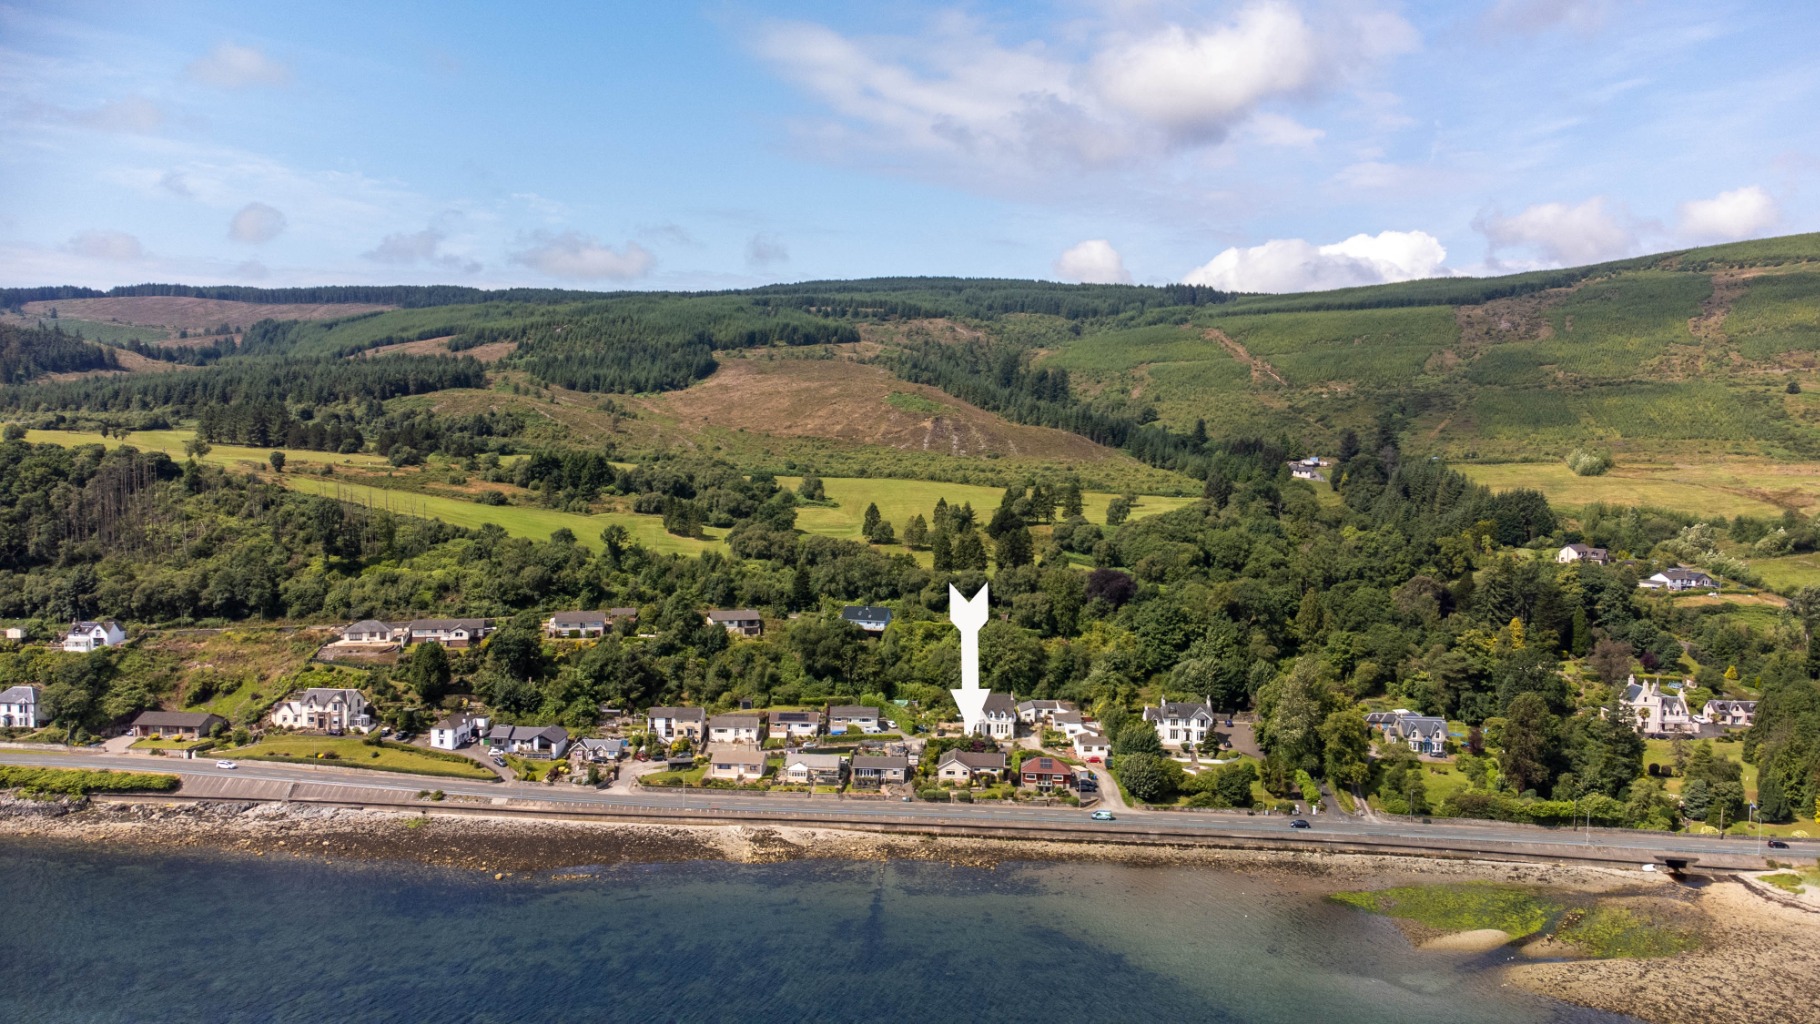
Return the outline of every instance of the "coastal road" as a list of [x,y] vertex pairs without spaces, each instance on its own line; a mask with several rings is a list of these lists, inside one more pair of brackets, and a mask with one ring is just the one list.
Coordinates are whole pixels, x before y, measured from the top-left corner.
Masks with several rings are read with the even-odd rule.
[[[469,808],[600,814],[737,822],[761,817],[771,823],[890,828],[961,828],[974,831],[1077,833],[1082,837],[1137,842],[1236,840],[1285,849],[1330,847],[1336,844],[1449,855],[1497,854],[1641,864],[1665,858],[1720,859],[1732,868],[1755,866],[1760,847],[1754,839],[1626,830],[1572,830],[1439,818],[1427,824],[1403,818],[1370,820],[1324,815],[1315,818],[1313,830],[1290,830],[1284,816],[1122,809],[1114,823],[1091,823],[1083,811],[1068,808],[980,804],[962,805],[713,791],[641,790],[605,791],[565,784],[498,783],[264,762],[241,762],[238,769],[220,769],[210,760],[189,760],[83,752],[34,752],[0,749],[0,764],[147,771],[176,774],[216,793],[229,779],[287,793],[292,787],[334,787],[337,802],[406,803],[423,790],[440,790]],[[1784,862],[1820,858],[1820,841],[1791,841],[1792,850],[1776,852]]]

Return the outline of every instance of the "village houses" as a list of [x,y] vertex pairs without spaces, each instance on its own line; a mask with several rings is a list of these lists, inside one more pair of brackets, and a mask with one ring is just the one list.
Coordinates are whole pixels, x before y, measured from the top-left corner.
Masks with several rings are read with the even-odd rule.
[[453,649],[465,649],[481,642],[494,629],[490,620],[477,618],[453,618],[412,620],[407,626],[406,637],[409,643],[416,644],[434,641],[445,647]]
[[786,755],[779,777],[786,782],[793,784],[838,785],[843,781],[846,759],[838,754],[814,754],[795,752]]
[[455,713],[432,725],[430,742],[433,748],[445,750],[457,750],[473,742],[477,734],[486,728],[487,720],[467,713]]
[[569,744],[568,732],[560,725],[534,726],[501,725],[494,725],[487,733],[486,742],[492,750],[532,758],[548,759],[561,757]]
[[975,730],[976,735],[1002,740],[1014,738],[1017,731],[1018,717],[1016,708],[1011,696],[996,692],[990,692],[983,705],[981,718]]
[[1021,784],[1034,788],[1039,792],[1050,792],[1072,788],[1075,784],[1076,774],[1072,766],[1056,758],[1044,756],[1026,758],[1020,767],[1018,773]]
[[1675,592],[1697,589],[1718,589],[1718,584],[1712,576],[1700,570],[1687,568],[1671,568],[1657,573],[1639,582],[1638,587],[1644,589],[1660,589]]
[[871,635],[880,635],[886,630],[893,618],[893,612],[888,607],[872,605],[850,605],[843,607],[840,615],[841,619]]
[[703,708],[681,707],[652,707],[647,715],[647,729],[667,746],[673,744],[678,737],[688,737],[693,745],[703,742],[706,732],[706,712]]
[[822,713],[815,711],[773,711],[768,714],[769,726],[769,737],[774,739],[795,740],[812,739],[821,733]]
[[733,743],[756,744],[764,737],[764,716],[759,713],[728,713],[715,716],[708,720],[708,738],[710,743],[717,744]]
[[128,726],[131,734],[139,738],[196,740],[210,736],[219,728],[225,728],[228,724],[225,718],[209,713],[191,712],[145,711],[138,714]]
[[619,621],[637,621],[637,612],[635,608],[611,608],[603,611],[574,611],[554,613],[544,624],[544,630],[547,636],[554,638],[584,639],[601,637]]
[[765,756],[761,751],[732,747],[717,748],[710,756],[708,769],[704,778],[741,783],[756,782],[763,778],[765,770]]
[[876,788],[884,785],[905,782],[908,777],[910,768],[908,758],[902,755],[858,755],[851,760],[852,780],[855,787],[864,788]]
[[857,731],[870,734],[881,732],[879,708],[866,706],[839,705],[829,709],[829,730],[831,734],[839,734],[852,731]]
[[936,777],[941,782],[962,785],[970,785],[976,782],[995,782],[1004,776],[1007,765],[1004,753],[990,752],[980,753],[948,749],[937,762]]
[[1633,675],[1629,680],[1619,703],[1630,717],[1637,731],[1648,737],[1665,737],[1693,735],[1698,731],[1684,696],[1679,692],[1666,692],[1658,681],[1650,680],[1639,684]]
[[706,619],[709,624],[722,627],[731,635],[757,638],[763,634],[763,622],[759,612],[749,609],[739,609],[721,610],[717,609],[706,612]]
[[390,644],[403,642],[407,634],[404,627],[372,619],[364,619],[343,628],[341,632],[341,642],[346,643],[371,644]]
[[1083,732],[1074,737],[1073,748],[1076,756],[1085,762],[1092,763],[1102,763],[1110,754],[1110,745],[1108,740],[1097,732]]
[[124,644],[126,637],[123,627],[115,620],[79,621],[72,624],[62,643],[62,650],[71,653],[86,653],[106,647]]

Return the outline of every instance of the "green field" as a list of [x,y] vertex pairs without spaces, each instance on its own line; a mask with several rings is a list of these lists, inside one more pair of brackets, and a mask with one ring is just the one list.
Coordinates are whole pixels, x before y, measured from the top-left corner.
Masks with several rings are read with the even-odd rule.
[[249,746],[226,751],[223,756],[253,760],[267,759],[291,762],[302,760],[324,765],[444,776],[468,779],[496,780],[495,773],[469,759],[454,755],[445,756],[438,752],[402,748],[391,744],[381,747],[369,746],[360,739],[351,737],[340,738],[297,736],[268,739]]
[[[160,451],[179,461],[187,459],[183,446],[196,435],[191,429],[132,431],[123,439],[117,436],[102,437],[98,432],[54,430],[28,430],[26,440],[33,443],[50,443],[68,446],[100,444],[110,448],[128,445],[142,451]],[[383,468],[390,465],[383,457],[368,453],[341,454],[317,451],[283,449],[290,464],[304,463],[314,465],[326,464],[373,468]],[[231,445],[212,445],[202,462],[232,468],[269,467],[270,448],[255,448]]]
[[[916,513],[930,519],[937,500],[945,498],[951,506],[970,501],[982,525],[998,507],[1005,491],[1001,488],[928,481],[849,477],[824,477],[823,482],[827,497],[839,507],[806,507],[798,510],[797,527],[810,534],[859,539],[865,510],[869,503],[876,503],[884,520],[891,522],[900,538],[908,519]],[[1176,509],[1198,500],[1190,498],[1141,496],[1132,514],[1134,519]],[[1091,522],[1104,523],[1106,507],[1114,495],[1103,492],[1084,492],[1084,513]],[[801,482],[799,477],[778,477],[780,484],[793,489]]]
[[1807,509],[1820,502],[1820,463],[1779,461],[1759,458],[1717,458],[1705,462],[1619,464],[1602,476],[1575,477],[1562,462],[1486,464],[1457,464],[1457,468],[1475,481],[1500,491],[1523,487],[1541,490],[1553,504],[1573,509],[1595,503],[1662,508],[1694,515],[1777,517],[1787,508]]
[[59,328],[66,333],[78,334],[88,340],[109,344],[122,345],[134,338],[151,345],[172,338],[172,333],[163,327],[93,321],[68,318],[38,318],[36,322],[38,326]]

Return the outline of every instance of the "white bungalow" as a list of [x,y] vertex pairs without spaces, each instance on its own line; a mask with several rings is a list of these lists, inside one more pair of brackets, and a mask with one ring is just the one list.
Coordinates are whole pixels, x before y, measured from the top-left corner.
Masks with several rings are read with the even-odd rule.
[[62,643],[63,650],[72,653],[85,653],[109,646],[116,646],[124,643],[126,636],[120,624],[112,619],[100,621],[81,621],[73,623]]

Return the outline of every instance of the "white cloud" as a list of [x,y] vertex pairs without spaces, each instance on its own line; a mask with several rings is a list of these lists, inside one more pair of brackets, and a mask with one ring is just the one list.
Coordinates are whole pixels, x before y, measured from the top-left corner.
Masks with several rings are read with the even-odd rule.
[[158,130],[165,122],[165,113],[156,103],[142,96],[128,96],[107,102],[94,109],[71,113],[71,119],[85,127],[102,131],[138,134],[149,134]]
[[[1257,0],[1225,19],[1165,23],[1103,11],[1094,31],[1058,31],[1059,41],[1037,40],[1007,46],[971,17],[949,14],[918,38],[848,37],[820,24],[771,23],[755,34],[754,50],[782,74],[827,105],[836,119],[812,133],[830,152],[900,152],[1003,173],[1051,173],[1069,166],[1146,168],[1167,152],[1210,146],[1257,119],[1252,137],[1268,145],[1310,146],[1321,134],[1264,105],[1310,98],[1332,91],[1389,57],[1415,48],[1416,31],[1395,14],[1331,6],[1313,21],[1287,0]],[[1132,22],[1151,22],[1143,31],[1126,30]]]
[[88,258],[120,262],[137,261],[145,257],[146,253],[140,241],[133,234],[112,230],[86,230],[72,237],[66,245],[66,250],[75,255]]
[[1275,113],[1261,112],[1253,115],[1243,127],[1244,137],[1263,145],[1290,148],[1311,148],[1328,134],[1324,130],[1304,125],[1292,118]]
[[1584,33],[1593,31],[1603,26],[1618,4],[1612,0],[1500,0],[1483,15],[1482,27],[1489,32],[1535,34],[1563,26]]
[[157,179],[157,186],[172,195],[182,198],[194,198],[194,193],[190,188],[183,174],[174,170],[165,172]]
[[1206,264],[1185,275],[1184,282],[1233,291],[1256,292],[1299,292],[1385,283],[1448,275],[1445,250],[1437,238],[1422,231],[1387,231],[1374,235],[1358,234],[1336,244],[1317,246],[1300,239],[1273,240],[1251,248],[1228,248]]
[[1493,253],[1514,248],[1530,250],[1547,262],[1557,265],[1572,266],[1598,263],[1630,255],[1639,245],[1639,225],[1623,211],[1610,209],[1603,197],[1594,197],[1574,206],[1559,202],[1534,205],[1513,216],[1497,214],[1481,215],[1473,225],[1487,237]]
[[286,219],[283,213],[270,205],[255,201],[244,205],[231,219],[227,236],[236,241],[252,244],[262,244],[278,236],[286,228]]
[[1062,280],[1083,283],[1104,283],[1127,284],[1132,283],[1132,276],[1124,266],[1121,255],[1104,239],[1083,241],[1063,252],[1053,265],[1054,273]]
[[282,86],[290,83],[291,73],[288,66],[271,58],[259,49],[224,41],[208,54],[191,63],[186,70],[191,78],[212,86],[229,89],[238,89],[256,86]]
[[746,251],[746,262],[754,268],[766,268],[789,261],[789,252],[784,243],[774,235],[760,233],[754,235],[749,239]]
[[594,280],[601,279],[627,280],[647,276],[655,263],[654,255],[635,242],[629,242],[621,249],[615,249],[573,231],[556,235],[540,234],[533,236],[536,243],[510,255],[511,262],[530,267],[554,277]]
[[1774,227],[1781,220],[1777,202],[1760,186],[1753,185],[1722,193],[1712,198],[1684,202],[1678,208],[1678,232],[1684,237],[1695,240],[1718,241],[1733,241],[1761,234]]
[[407,266],[422,263],[466,273],[476,273],[483,269],[479,262],[441,251],[442,244],[446,239],[446,233],[435,227],[429,227],[421,231],[389,234],[372,250],[362,254],[363,258],[383,263]]

